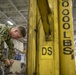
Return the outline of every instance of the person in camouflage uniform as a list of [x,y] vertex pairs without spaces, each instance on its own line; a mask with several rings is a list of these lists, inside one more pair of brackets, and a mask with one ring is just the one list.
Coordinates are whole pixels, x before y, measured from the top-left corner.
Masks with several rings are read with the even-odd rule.
[[[26,33],[25,27],[21,26],[17,26],[15,27],[9,28],[5,25],[4,24],[0,24],[0,61],[4,61],[6,65],[9,65],[13,64],[14,60],[13,60],[15,52],[14,49],[14,45],[11,38],[16,39],[20,38],[25,37]],[[2,43],[6,42],[6,44],[7,44],[9,49],[8,54],[8,59],[4,57],[3,52],[3,46],[4,44]]]

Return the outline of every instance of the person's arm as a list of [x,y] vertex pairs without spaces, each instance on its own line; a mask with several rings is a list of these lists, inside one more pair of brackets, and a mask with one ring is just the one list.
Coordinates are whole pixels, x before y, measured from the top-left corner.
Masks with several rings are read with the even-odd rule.
[[2,48],[3,44],[3,38],[1,34],[0,36],[0,61],[4,61],[5,60],[5,56],[4,56]]
[[13,40],[12,42],[11,38],[8,38],[6,41],[7,44],[9,49],[8,54],[8,59],[14,59],[15,52],[14,47]]
[[5,41],[6,35],[4,34],[7,34],[7,28],[4,24],[3,26],[0,26],[0,60],[3,61],[5,60],[5,57],[3,53],[3,49],[4,43],[3,42]]

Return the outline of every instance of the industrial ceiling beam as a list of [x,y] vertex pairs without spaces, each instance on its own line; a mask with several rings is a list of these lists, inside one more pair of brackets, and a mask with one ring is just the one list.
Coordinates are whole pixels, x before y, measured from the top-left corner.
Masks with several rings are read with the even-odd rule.
[[4,15],[9,21],[13,22],[14,26],[15,25],[17,24],[9,18],[4,12],[0,11],[0,13]]
[[0,23],[5,24],[7,24],[1,19],[0,18]]
[[[11,8],[11,10],[7,8],[3,8],[2,11],[6,13],[11,12],[18,12],[13,8]],[[28,11],[29,10],[25,8],[25,9],[21,7],[22,8],[19,8],[17,9],[21,12],[23,12],[27,13]]]
[[21,12],[19,11],[15,5],[12,0],[8,0],[9,2],[15,9],[21,16],[24,20],[25,21],[27,22],[26,18],[25,18]]

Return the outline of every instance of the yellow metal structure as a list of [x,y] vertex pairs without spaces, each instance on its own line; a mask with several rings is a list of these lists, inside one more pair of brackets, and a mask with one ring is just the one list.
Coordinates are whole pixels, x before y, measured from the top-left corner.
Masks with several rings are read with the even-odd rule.
[[[72,27],[73,29],[72,25],[73,27],[72,18],[72,14],[71,10],[72,12],[71,6],[66,7],[67,5],[67,3],[72,3],[71,0],[30,0],[29,17],[29,25],[28,34],[29,32],[28,37],[28,43],[27,60],[27,75],[75,75],[74,57],[73,53],[74,55],[74,49],[73,45],[74,47],[73,40],[73,32]],[[68,18],[66,17],[68,13],[68,9],[69,11],[70,9],[68,17],[70,18],[69,22],[68,22]],[[64,22],[65,20],[65,26],[64,24],[63,20]],[[69,26],[69,24],[70,25],[70,29]],[[65,7],[62,6],[64,5]],[[70,23],[68,24],[66,23],[68,23]]]
[[60,53],[59,51],[60,55],[60,75],[75,75],[75,70],[74,55],[74,39],[73,28],[73,24],[72,9],[72,0],[59,0],[59,31],[60,29],[59,34],[60,42],[59,47],[60,45],[60,51],[59,49]]

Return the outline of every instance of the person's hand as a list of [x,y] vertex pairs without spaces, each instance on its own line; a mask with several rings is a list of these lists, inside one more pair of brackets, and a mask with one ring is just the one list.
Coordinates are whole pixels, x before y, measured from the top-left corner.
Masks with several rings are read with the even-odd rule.
[[5,65],[8,66],[10,65],[10,63],[9,59],[5,59]]
[[12,65],[14,62],[14,60],[12,59],[8,60],[10,59],[5,59],[5,65],[8,66]]
[[14,62],[14,59],[10,59],[10,64],[11,66]]

